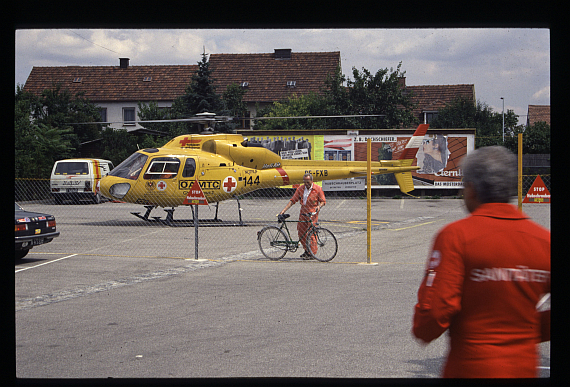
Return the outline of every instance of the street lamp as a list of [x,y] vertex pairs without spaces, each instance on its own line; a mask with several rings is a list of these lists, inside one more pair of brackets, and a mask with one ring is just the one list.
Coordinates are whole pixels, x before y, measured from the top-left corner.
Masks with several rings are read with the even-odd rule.
[[503,145],[504,143],[504,139],[505,135],[504,130],[505,129],[504,124],[504,98],[502,97],[499,98],[501,99],[503,104],[502,111],[502,124],[503,140]]

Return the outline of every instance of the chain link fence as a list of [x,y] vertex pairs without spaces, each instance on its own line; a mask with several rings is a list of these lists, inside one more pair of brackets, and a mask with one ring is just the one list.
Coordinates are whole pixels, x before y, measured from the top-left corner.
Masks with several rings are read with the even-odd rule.
[[[136,251],[144,251],[144,256],[193,257],[194,231],[192,230],[195,206],[155,207],[104,199],[99,205],[88,199],[77,198],[57,204],[50,192],[50,181],[46,179],[15,179],[15,200],[27,210],[55,215],[60,236],[55,242],[42,249],[55,252],[68,252],[71,243],[74,248],[81,249],[84,241],[98,240],[102,246],[111,246],[121,240],[120,247],[108,248],[108,254],[127,255],[136,246]],[[285,206],[294,193],[294,188],[262,188],[241,196],[217,198],[226,200],[204,206],[198,206],[199,232],[205,239],[218,241],[222,247],[231,240],[232,249],[208,252],[210,258],[223,258],[224,254],[248,252],[250,258],[264,259],[257,245],[257,231],[268,224],[278,225],[276,216]],[[367,211],[366,190],[356,191],[325,191],[327,204],[319,216],[320,225],[331,230],[339,241],[338,255],[355,262],[366,262],[367,253],[366,230]],[[383,219],[382,202],[373,194],[372,211],[372,230],[394,227],[394,219]],[[537,175],[523,175],[523,197],[534,182]],[[292,215],[290,220],[296,220],[299,210],[299,203],[287,211]],[[291,239],[297,239],[296,223],[289,223]],[[550,175],[540,175],[550,191]],[[298,258],[303,249],[299,247],[300,251],[286,255]],[[398,199],[406,195],[395,195]]]

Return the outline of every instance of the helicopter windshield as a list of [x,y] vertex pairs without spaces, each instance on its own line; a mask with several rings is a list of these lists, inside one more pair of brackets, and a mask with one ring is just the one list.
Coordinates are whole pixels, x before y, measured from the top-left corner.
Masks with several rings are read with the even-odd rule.
[[135,180],[137,179],[142,169],[148,158],[148,156],[140,153],[134,153],[129,157],[121,163],[114,169],[108,175],[113,176]]

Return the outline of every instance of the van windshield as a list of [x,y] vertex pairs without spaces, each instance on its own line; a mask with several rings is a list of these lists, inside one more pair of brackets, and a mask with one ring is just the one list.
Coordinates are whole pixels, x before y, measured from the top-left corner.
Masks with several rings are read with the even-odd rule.
[[88,174],[88,166],[87,162],[58,162],[56,167],[55,174],[58,175],[71,175]]
[[141,153],[134,153],[112,170],[109,174],[109,176],[113,176],[135,180],[137,179],[140,173],[148,158],[148,156]]

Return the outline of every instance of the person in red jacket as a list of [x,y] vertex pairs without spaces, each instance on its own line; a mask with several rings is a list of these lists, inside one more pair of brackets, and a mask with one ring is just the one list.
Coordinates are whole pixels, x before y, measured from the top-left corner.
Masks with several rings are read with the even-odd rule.
[[[305,250],[301,257],[305,259],[310,259],[309,248],[306,243],[306,236],[305,234],[309,227],[309,222],[312,216],[307,216],[302,214],[314,214],[313,221],[315,224],[318,220],[318,214],[322,208],[326,203],[325,195],[321,187],[313,183],[313,178],[310,173],[306,173],[303,177],[304,184],[297,188],[293,196],[282,211],[281,210],[280,215],[284,214],[292,205],[299,201],[301,202],[301,206],[299,218],[299,222],[297,224],[298,235],[304,249]],[[312,240],[310,248],[315,254],[317,250],[317,245],[315,240]]]
[[418,301],[415,306],[412,333],[427,344],[449,330],[450,346],[442,377],[461,378],[505,378],[509,377],[524,378],[538,377],[538,343],[550,340],[550,310],[541,312],[537,311],[537,303],[551,291],[550,268],[550,231],[532,221],[508,201],[516,194],[517,180],[517,158],[505,148],[497,146],[478,148],[466,156],[462,164],[465,206],[471,215],[446,226],[437,234],[427,263],[426,272],[418,291]]

